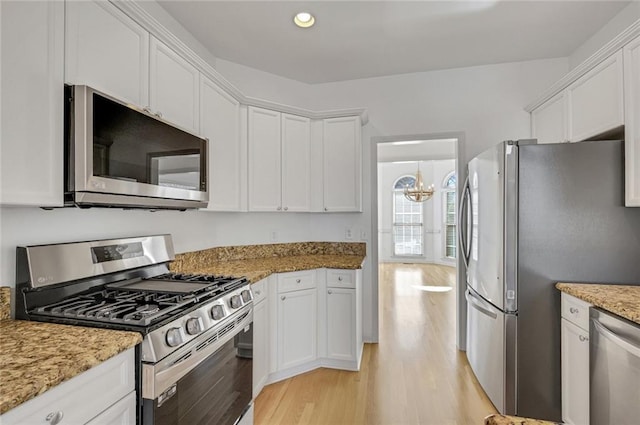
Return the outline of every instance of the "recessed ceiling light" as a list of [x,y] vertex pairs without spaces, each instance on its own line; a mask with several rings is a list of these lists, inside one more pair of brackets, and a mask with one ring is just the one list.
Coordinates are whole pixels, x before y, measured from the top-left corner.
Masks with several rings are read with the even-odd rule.
[[294,23],[298,26],[302,28],[308,28],[314,25],[315,21],[315,20],[314,16],[307,12],[299,12],[294,18]]

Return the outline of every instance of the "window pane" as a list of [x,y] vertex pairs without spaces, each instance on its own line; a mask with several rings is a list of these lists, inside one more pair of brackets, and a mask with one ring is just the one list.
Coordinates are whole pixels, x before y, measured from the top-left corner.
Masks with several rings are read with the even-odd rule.
[[407,186],[412,187],[415,183],[415,178],[411,176],[406,176],[397,180],[394,186],[394,189],[399,190],[403,190]]
[[455,191],[446,192],[446,201],[445,210],[446,218],[445,225],[446,223],[445,234],[445,256],[451,258],[456,258],[456,246],[457,242],[456,221],[455,207],[456,203]]
[[409,225],[394,225],[393,231],[394,241],[394,255],[422,255],[422,226],[420,225],[415,226]]

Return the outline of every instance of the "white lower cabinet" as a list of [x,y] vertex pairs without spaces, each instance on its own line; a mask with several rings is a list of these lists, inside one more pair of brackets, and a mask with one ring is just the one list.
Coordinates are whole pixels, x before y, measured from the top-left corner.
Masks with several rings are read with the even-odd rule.
[[572,425],[584,425],[589,424],[589,342],[588,319],[589,304],[562,292],[561,346],[561,373],[562,405],[562,418],[564,423]]
[[279,370],[283,370],[304,364],[315,360],[317,355],[317,290],[313,288],[282,293],[278,293],[278,359],[277,366]]
[[334,288],[327,288],[327,357],[330,359],[349,361],[355,359],[357,342],[356,337],[356,293],[355,289]]
[[253,398],[257,397],[267,381],[269,369],[269,314],[267,298],[267,280],[263,279],[252,286],[254,297],[253,324]]
[[65,424],[135,424],[135,386],[134,348],[132,348],[55,387],[9,411],[0,417],[0,421],[3,425],[60,423]]

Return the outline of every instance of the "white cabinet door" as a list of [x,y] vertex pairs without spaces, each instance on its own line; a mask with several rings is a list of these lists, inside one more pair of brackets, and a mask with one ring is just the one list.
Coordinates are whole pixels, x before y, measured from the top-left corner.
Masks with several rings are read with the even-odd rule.
[[264,387],[268,373],[269,358],[268,335],[269,326],[268,301],[264,300],[254,305],[253,316],[253,398],[256,398]]
[[315,360],[317,351],[317,293],[316,288],[278,294],[278,370],[282,370]]
[[132,391],[131,393],[116,403],[86,424],[88,425],[136,425],[136,392]]
[[311,141],[311,130],[310,119],[303,117],[287,114],[282,114],[282,206],[284,211],[310,211],[311,205],[310,145]]
[[361,211],[361,183],[362,179],[361,172],[361,126],[360,117],[343,117],[337,118],[325,119],[323,125],[323,185],[324,211],[335,212]]
[[0,2],[1,20],[1,54],[2,70],[1,75],[0,174],[0,205],[63,206],[63,111],[64,87],[63,81],[64,65],[64,2]]
[[623,63],[622,50],[605,60],[568,87],[567,92],[569,108],[569,141],[575,142],[584,140],[624,125],[623,102]]
[[564,423],[575,425],[589,424],[589,333],[563,318],[561,322],[561,359],[562,401],[562,418]]
[[246,172],[246,148],[241,137],[241,108],[240,103],[210,80],[203,76],[201,80],[200,107],[200,134],[209,139],[208,150],[208,165],[209,199],[208,210],[219,211],[240,211],[242,207],[242,199],[246,194],[246,180],[243,176]]
[[562,92],[546,102],[532,112],[531,116],[532,124],[532,136],[538,140],[538,143],[560,143],[567,140],[566,113],[566,93]]
[[331,288],[327,288],[327,357],[331,359],[351,361],[356,361],[356,293],[355,289]]
[[638,37],[624,47],[624,73],[625,107],[625,179],[626,206],[640,207],[640,37]]
[[249,196],[248,205],[250,211],[278,211],[282,210],[281,195],[281,113],[261,108],[248,107],[248,192]]
[[199,81],[200,75],[198,70],[166,45],[153,37],[150,39],[150,87],[149,91],[150,107],[153,112],[159,114],[166,120],[195,133],[199,133],[199,98],[200,86]]
[[139,106],[148,106],[149,74],[149,33],[108,1],[70,1],[65,3],[66,8],[65,69],[65,81],[69,84],[81,84],[90,86],[111,95]]

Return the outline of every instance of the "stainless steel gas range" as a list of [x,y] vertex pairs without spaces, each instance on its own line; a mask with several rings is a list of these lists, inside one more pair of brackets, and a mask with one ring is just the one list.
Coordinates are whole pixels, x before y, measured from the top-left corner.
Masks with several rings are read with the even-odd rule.
[[20,247],[17,251],[16,318],[141,332],[143,341],[137,352],[138,424],[218,424],[223,425],[250,422],[244,413],[251,412],[252,388],[252,337],[253,299],[249,283],[246,279],[221,276],[178,274],[169,272],[169,263],[175,258],[170,234],[131,238]]

